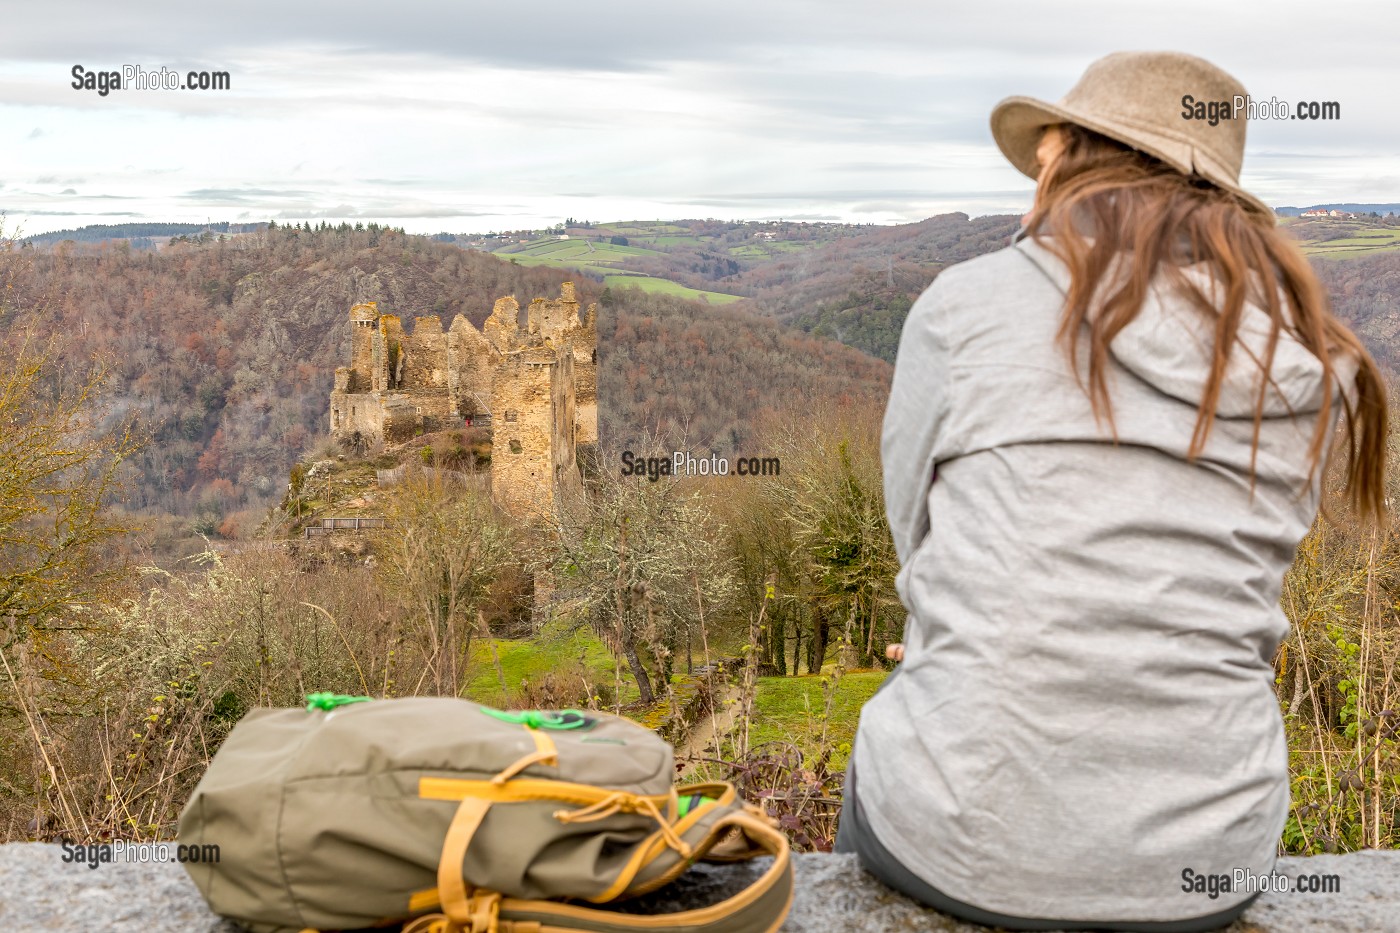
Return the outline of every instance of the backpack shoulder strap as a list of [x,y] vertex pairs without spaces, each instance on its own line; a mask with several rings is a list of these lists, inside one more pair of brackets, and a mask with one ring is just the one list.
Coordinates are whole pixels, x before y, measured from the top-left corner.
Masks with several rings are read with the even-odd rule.
[[[785,837],[765,819],[747,810],[735,810],[713,823],[705,849],[734,829],[750,843],[745,855],[770,854],[774,860],[761,877],[744,890],[716,904],[670,914],[653,916],[637,915],[553,901],[508,898],[480,889],[468,892],[458,876],[457,891],[440,884],[443,912],[420,917],[403,927],[403,933],[648,933],[776,933],[791,908],[794,889],[790,848]],[[471,822],[471,815],[465,815],[464,823]]]

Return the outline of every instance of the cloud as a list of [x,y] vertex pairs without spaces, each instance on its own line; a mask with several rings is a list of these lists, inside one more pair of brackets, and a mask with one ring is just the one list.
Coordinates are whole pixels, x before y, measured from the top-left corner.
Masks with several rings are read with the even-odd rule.
[[[1067,0],[1058,4],[984,5],[959,9],[913,0],[878,0],[858,5],[839,0],[724,0],[659,7],[651,0],[611,0],[591,5],[583,16],[574,0],[534,0],[528,5],[427,2],[389,6],[369,0],[341,0],[330,17],[317,6],[262,0],[210,6],[192,17],[184,0],[161,0],[117,7],[103,0],[50,0],[39,14],[11,18],[0,36],[0,51],[6,58],[111,68],[123,65],[224,68],[249,49],[315,45],[349,54],[398,53],[450,63],[477,63],[523,70],[656,73],[679,61],[749,62],[785,60],[810,47],[830,50],[832,65],[870,50],[885,58],[889,72],[936,71],[940,60],[959,52],[982,59],[988,71],[1024,72],[1051,58],[1083,63],[1109,50],[1150,45],[1187,48],[1235,62],[1269,62],[1280,48],[1307,46],[1308,57],[1289,57],[1281,64],[1297,72],[1326,68],[1325,59],[1386,61],[1395,13],[1372,5],[1334,5],[1324,10],[1302,0],[1224,5],[1203,0],[1180,0],[1168,6],[1148,7],[1109,0]],[[235,74],[235,81],[255,81],[257,74]]]
[[349,204],[341,204],[333,207],[283,211],[275,215],[277,220],[342,219],[382,220],[454,218],[463,217],[485,217],[500,216],[498,211],[473,211],[456,208],[406,205],[383,205],[371,208]]
[[247,203],[269,199],[302,198],[312,196],[313,192],[302,189],[286,189],[241,187],[239,188],[202,188],[189,191],[178,196],[185,199],[233,204]]
[[64,217],[81,216],[142,217],[140,212],[118,212],[108,211],[104,212],[84,211],[29,210],[24,210],[23,215]]
[[[1302,0],[1233,4],[1186,0],[1156,7],[1102,0],[951,9],[917,0],[770,0],[712,0],[702,6],[619,0],[595,4],[582,17],[574,0],[534,0],[528,5],[343,1],[332,17],[310,6],[253,0],[191,16],[183,3],[161,0],[120,9],[96,0],[53,0],[0,32],[0,119],[13,126],[31,125],[30,145],[10,148],[8,172],[100,195],[66,196],[98,208],[103,196],[124,198],[154,219],[248,216],[292,219],[355,218],[490,225],[505,217],[622,219],[711,210],[742,218],[784,214],[886,221],[960,209],[970,214],[1025,210],[1031,187],[995,150],[986,121],[995,102],[1015,92],[1057,100],[1094,57],[1147,43],[1192,50],[1235,72],[1258,98],[1340,100],[1347,119],[1331,125],[1250,124],[1245,184],[1275,204],[1400,197],[1392,153],[1400,148],[1400,132],[1387,91],[1390,27],[1400,25],[1400,8],[1342,5],[1322,10]],[[72,90],[69,70],[84,67],[230,71],[231,91],[94,93]],[[57,194],[5,190],[9,209],[54,207]],[[1280,48],[1308,48],[1307,55],[1278,55]]]
[[930,168],[926,162],[910,161],[887,161],[881,162],[865,161],[831,163],[823,167],[829,170],[842,173],[866,173],[926,171]]
[[[895,204],[921,200],[935,200],[965,197],[1009,197],[1019,195],[1023,192],[1002,190],[988,191],[966,191],[952,190],[936,191],[917,189],[833,189],[759,193],[736,193],[706,198],[686,199],[677,203],[705,206],[741,205],[754,202],[796,201],[805,202],[824,200],[847,201],[870,199],[883,199]],[[1025,196],[1029,196],[1030,189],[1026,188]]]

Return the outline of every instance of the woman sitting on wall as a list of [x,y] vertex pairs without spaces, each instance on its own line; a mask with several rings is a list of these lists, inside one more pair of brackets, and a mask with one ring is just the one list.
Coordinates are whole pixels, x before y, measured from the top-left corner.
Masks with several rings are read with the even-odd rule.
[[1290,802],[1287,754],[1271,659],[1289,627],[1279,605],[1282,578],[1318,510],[1322,474],[1336,424],[1346,425],[1347,483],[1358,514],[1376,519],[1382,513],[1386,410],[1382,379],[1356,337],[1331,314],[1321,285],[1266,205],[1239,188],[1245,120],[1188,120],[1182,97],[1224,102],[1246,92],[1233,78],[1201,59],[1174,53],[1122,53],[1096,62],[1058,105],[1010,97],[992,113],[993,137],[1015,167],[1039,181],[1034,206],[1013,246],[949,269],[919,298],[904,327],[884,428],[883,453],[888,514],[901,565],[896,585],[909,614],[900,666],[862,712],[837,844],[891,886],[958,917],[1011,929],[1209,930],[1231,922],[1254,899],[1249,889],[1196,885],[1197,876],[1269,875]]

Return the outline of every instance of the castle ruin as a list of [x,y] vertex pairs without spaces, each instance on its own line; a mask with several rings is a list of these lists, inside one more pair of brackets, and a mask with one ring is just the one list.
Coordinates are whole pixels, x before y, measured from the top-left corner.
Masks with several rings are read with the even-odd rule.
[[491,495],[503,507],[517,515],[548,511],[558,491],[579,486],[578,449],[597,444],[596,361],[596,306],[590,305],[581,320],[573,282],[564,282],[559,299],[534,299],[523,314],[514,296],[499,299],[480,331],[459,313],[445,331],[438,316],[418,316],[410,333],[395,315],[380,313],[376,302],[358,303],[350,309],[351,365],[337,368],[330,400],[330,433],[339,440],[366,445],[403,442],[426,432],[466,426],[488,427],[492,432]]

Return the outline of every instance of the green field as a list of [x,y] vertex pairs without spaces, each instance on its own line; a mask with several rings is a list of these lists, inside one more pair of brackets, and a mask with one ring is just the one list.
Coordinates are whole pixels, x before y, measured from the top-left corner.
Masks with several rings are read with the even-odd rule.
[[[805,756],[812,757],[819,753],[823,735],[824,696],[822,690],[823,677],[809,675],[797,677],[776,676],[759,678],[750,731],[750,748],[769,741],[791,741],[798,745]],[[861,708],[876,691],[887,675],[884,671],[849,672],[842,677],[836,692],[830,723],[826,724],[826,741],[834,750],[830,764],[833,770],[843,770],[851,750]]]
[[619,235],[626,236],[654,236],[668,234],[682,234],[689,235],[689,229],[680,225],[661,222],[650,223],[637,221],[625,221],[600,225],[595,228],[598,233],[605,236]]
[[[472,677],[464,694],[471,700],[504,708],[520,705],[524,680],[539,685],[546,675],[578,677],[583,670],[593,683],[613,685],[616,669],[612,656],[590,631],[546,628],[537,639],[475,639],[471,652]],[[825,700],[822,689],[823,677],[811,675],[797,677],[777,676],[759,678],[750,729],[750,747],[773,741],[794,742],[808,758],[818,755],[823,742]],[[830,722],[825,725],[825,743],[833,749],[830,768],[842,770],[849,756],[861,708],[888,675],[883,671],[856,671],[843,675],[836,692]],[[623,670],[621,703],[625,706],[639,700],[636,685]],[[493,645],[499,658],[500,673],[492,656]],[[646,714],[631,713],[645,722]],[[663,708],[652,711],[662,717]],[[677,673],[676,682],[686,679]]]
[[[1303,220],[1287,224],[1291,232],[1299,239],[1302,250],[1307,256],[1334,259],[1352,258],[1400,249],[1400,229],[1383,226],[1372,226],[1362,221],[1318,221],[1314,222]],[[1325,234],[1337,232],[1340,227],[1349,235],[1332,239],[1319,239]]]
[[719,304],[742,300],[739,296],[693,289],[670,280],[635,274],[622,273],[618,274],[605,275],[604,284],[608,287],[638,287],[645,291],[655,292]]
[[[532,242],[509,245],[492,251],[496,255],[521,265],[544,266],[566,270],[579,270],[603,275],[608,287],[634,286],[647,291],[718,303],[740,300],[738,296],[687,287],[672,280],[617,269],[623,261],[638,257],[652,257],[663,261],[667,258],[661,249],[682,245],[691,245],[725,253],[737,259],[762,263],[824,244],[805,240],[749,241],[735,247],[719,236],[698,235],[685,226],[660,222],[627,221],[593,225],[585,233],[575,230],[566,241],[548,235]],[[607,241],[612,237],[626,237],[628,245],[616,245]]]
[[620,246],[605,242],[600,243],[581,239],[564,240],[542,240],[526,244],[514,245],[498,251],[496,255],[518,259],[523,262],[526,258],[551,262],[576,267],[606,267],[633,256],[659,256],[656,251],[634,246]]
[[[568,672],[576,672],[581,664],[595,683],[612,684],[616,675],[613,657],[591,632],[581,630],[573,633],[546,628],[537,639],[476,639],[471,647],[472,677],[465,694],[472,700],[498,706],[518,705],[523,680],[537,685],[547,673],[554,673],[557,678]],[[622,676],[622,704],[634,702],[639,698],[636,686],[624,669]],[[493,644],[499,657],[501,670],[499,675],[491,651]]]
[[668,234],[659,235],[639,234],[633,234],[628,237],[632,242],[642,242],[666,246],[684,243],[699,244],[704,243],[703,239],[692,235]]
[[774,253],[791,253],[826,244],[810,241],[789,241],[773,240],[746,244],[728,248],[729,253],[737,258],[762,260],[771,258]]
[[[738,296],[690,288],[674,281],[634,273],[613,271],[616,265],[628,258],[639,256],[662,256],[659,252],[640,246],[624,246],[572,237],[568,240],[545,239],[526,244],[513,245],[497,251],[496,255],[522,265],[537,265],[570,270],[581,270],[603,273],[605,287],[633,286],[649,291],[718,303],[740,300]],[[676,235],[672,231],[685,229],[669,225],[658,224],[653,226],[613,225],[602,232],[608,236],[616,235],[674,242],[693,241],[695,237]]]

